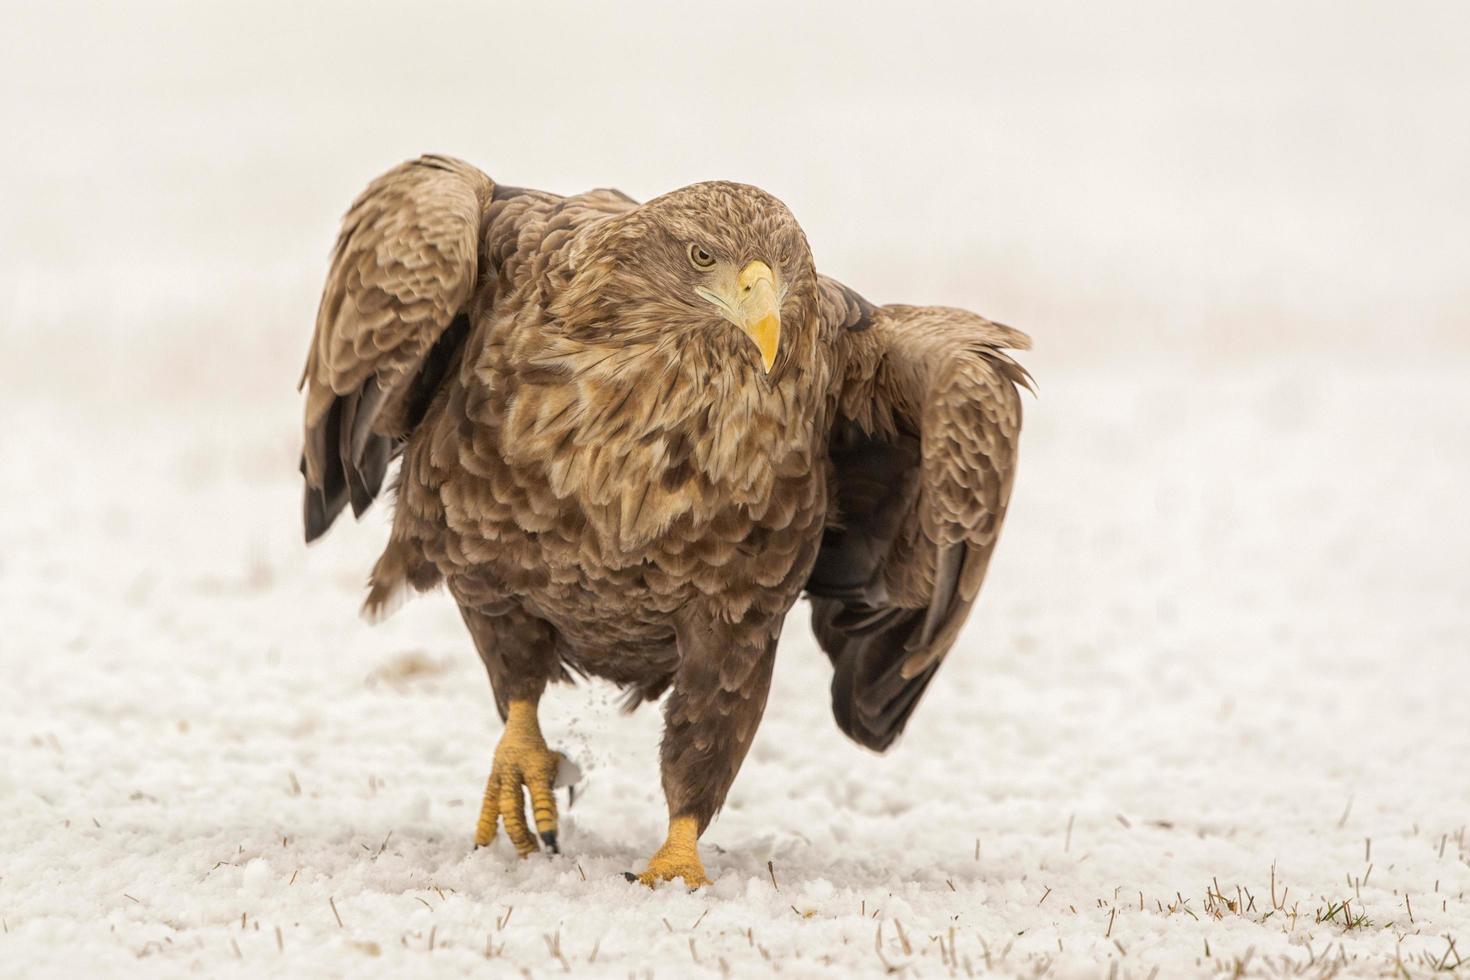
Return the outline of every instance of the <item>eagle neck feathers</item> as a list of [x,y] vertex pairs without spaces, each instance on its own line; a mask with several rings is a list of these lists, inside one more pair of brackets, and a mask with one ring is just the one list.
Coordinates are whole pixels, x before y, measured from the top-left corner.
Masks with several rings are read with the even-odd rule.
[[637,561],[648,547],[677,528],[742,516],[760,523],[778,497],[777,486],[784,481],[812,479],[826,450],[827,368],[815,348],[815,331],[793,329],[787,363],[767,378],[734,331],[704,333],[667,327],[660,332],[630,326],[602,338],[544,321],[538,330],[516,330],[508,323],[495,383],[506,391],[498,448],[509,464],[541,470],[555,498],[578,505],[597,534],[605,560]]

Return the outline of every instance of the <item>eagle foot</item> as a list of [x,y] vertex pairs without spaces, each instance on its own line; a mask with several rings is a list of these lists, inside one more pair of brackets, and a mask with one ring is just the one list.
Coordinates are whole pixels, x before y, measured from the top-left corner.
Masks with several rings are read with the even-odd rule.
[[562,755],[548,748],[540,731],[535,704],[529,701],[512,701],[509,706],[505,729],[496,748],[475,834],[475,847],[489,846],[496,836],[498,823],[503,824],[507,835],[522,858],[541,848],[525,820],[523,786],[530,796],[535,829],[550,852],[559,853],[557,834],[557,812],[553,788]]
[[692,890],[713,883],[706,874],[698,853],[698,821],[693,817],[675,817],[670,820],[669,829],[666,841],[649,861],[647,869],[640,874],[625,871],[625,878],[631,882],[635,881],[651,888],[660,882],[682,878],[686,886]]

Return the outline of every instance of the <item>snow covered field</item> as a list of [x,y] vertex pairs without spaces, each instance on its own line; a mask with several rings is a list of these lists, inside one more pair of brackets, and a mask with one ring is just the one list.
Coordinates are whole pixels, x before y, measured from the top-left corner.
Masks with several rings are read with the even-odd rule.
[[[284,4],[32,5],[6,13],[0,231],[0,976],[650,975],[1183,977],[1470,975],[1470,422],[1470,132],[1462,124],[1470,14],[1462,4],[1242,4],[1209,16],[1171,4],[959,5],[903,21],[754,3],[712,44],[709,23],[668,20],[675,9],[444,6],[420,10]],[[824,267],[875,298],[968,304],[1037,336],[1015,505],[976,616],[900,745],[878,758],[845,743],[829,717],[826,667],[799,606],[787,627],[765,724],[704,849],[713,889],[644,891],[621,880],[661,842],[657,711],[622,717],[609,687],[555,688],[543,704],[543,728],[586,772],[556,858],[469,847],[498,726],[482,670],[447,597],[425,597],[375,629],[356,618],[364,578],[385,534],[382,508],[308,550],[300,544],[297,375],[337,214],[374,172],[426,149],[463,154],[499,178],[565,190],[612,183],[642,197],[705,176],[744,177],[791,202]],[[483,58],[443,54],[458,37],[482,38]]]
[[922,977],[974,973],[1138,976],[1299,970],[1381,974],[1470,951],[1470,729],[1463,704],[1470,673],[1470,528],[1460,515],[1470,464],[1463,418],[1470,364],[1319,370],[1305,363],[1215,372],[1167,363],[1048,373],[1032,410],[1016,507],[980,613],[899,747],[882,759],[845,744],[829,718],[826,667],[798,608],[783,646],[766,721],[724,813],[706,836],[711,892],[644,891],[621,880],[662,840],[655,711],[622,717],[605,686],[553,690],[543,707],[546,732],[587,771],[557,858],[470,849],[476,805],[498,729],[482,671],[447,599],[426,597],[377,629],[353,616],[382,522],[342,527],[310,552],[299,545],[292,400],[178,412],[163,402],[111,417],[100,406],[31,399],[7,402],[7,458],[0,484],[0,619],[4,623],[0,742],[0,958],[10,975],[304,972],[388,976],[485,968],[691,975],[832,975],[909,968]]

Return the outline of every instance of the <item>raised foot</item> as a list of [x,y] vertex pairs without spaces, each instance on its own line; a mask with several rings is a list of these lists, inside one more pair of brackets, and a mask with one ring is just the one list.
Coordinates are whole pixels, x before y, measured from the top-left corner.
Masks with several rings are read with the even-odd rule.
[[548,748],[540,731],[534,705],[526,701],[514,701],[510,703],[505,729],[496,749],[475,834],[475,847],[489,846],[495,838],[498,823],[503,824],[507,835],[522,858],[540,848],[525,819],[522,788],[529,792],[535,828],[551,853],[559,853],[557,837],[557,814],[553,787],[561,754]]
[[666,841],[650,860],[647,869],[640,874],[625,873],[625,878],[631,882],[636,881],[653,888],[657,883],[681,878],[690,890],[712,884],[711,879],[706,874],[699,857],[697,842],[699,827],[694,817],[676,817],[671,820]]

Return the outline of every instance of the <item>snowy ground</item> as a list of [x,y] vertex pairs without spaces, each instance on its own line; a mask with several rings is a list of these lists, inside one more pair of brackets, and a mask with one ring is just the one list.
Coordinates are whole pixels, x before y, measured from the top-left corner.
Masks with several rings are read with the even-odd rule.
[[555,690],[545,703],[544,728],[587,772],[557,858],[470,849],[471,824],[498,728],[482,671],[446,598],[429,596],[378,629],[354,618],[364,573],[382,536],[381,513],[307,551],[299,543],[293,399],[200,401],[186,412],[145,394],[122,416],[95,402],[23,394],[7,400],[0,521],[0,971],[10,975],[338,974],[396,976],[472,971],[675,976],[864,974],[1118,976],[1386,974],[1470,961],[1470,723],[1470,529],[1461,512],[1470,463],[1463,416],[1470,361],[1415,367],[1302,362],[1218,370],[1175,361],[1050,371],[1031,410],[1016,506],[980,612],[900,746],[875,758],[844,742],[829,719],[826,666],[798,609],[788,628],[766,721],[725,810],[705,838],[712,890],[647,892],[622,881],[661,840],[655,711],[622,718],[605,686]]

